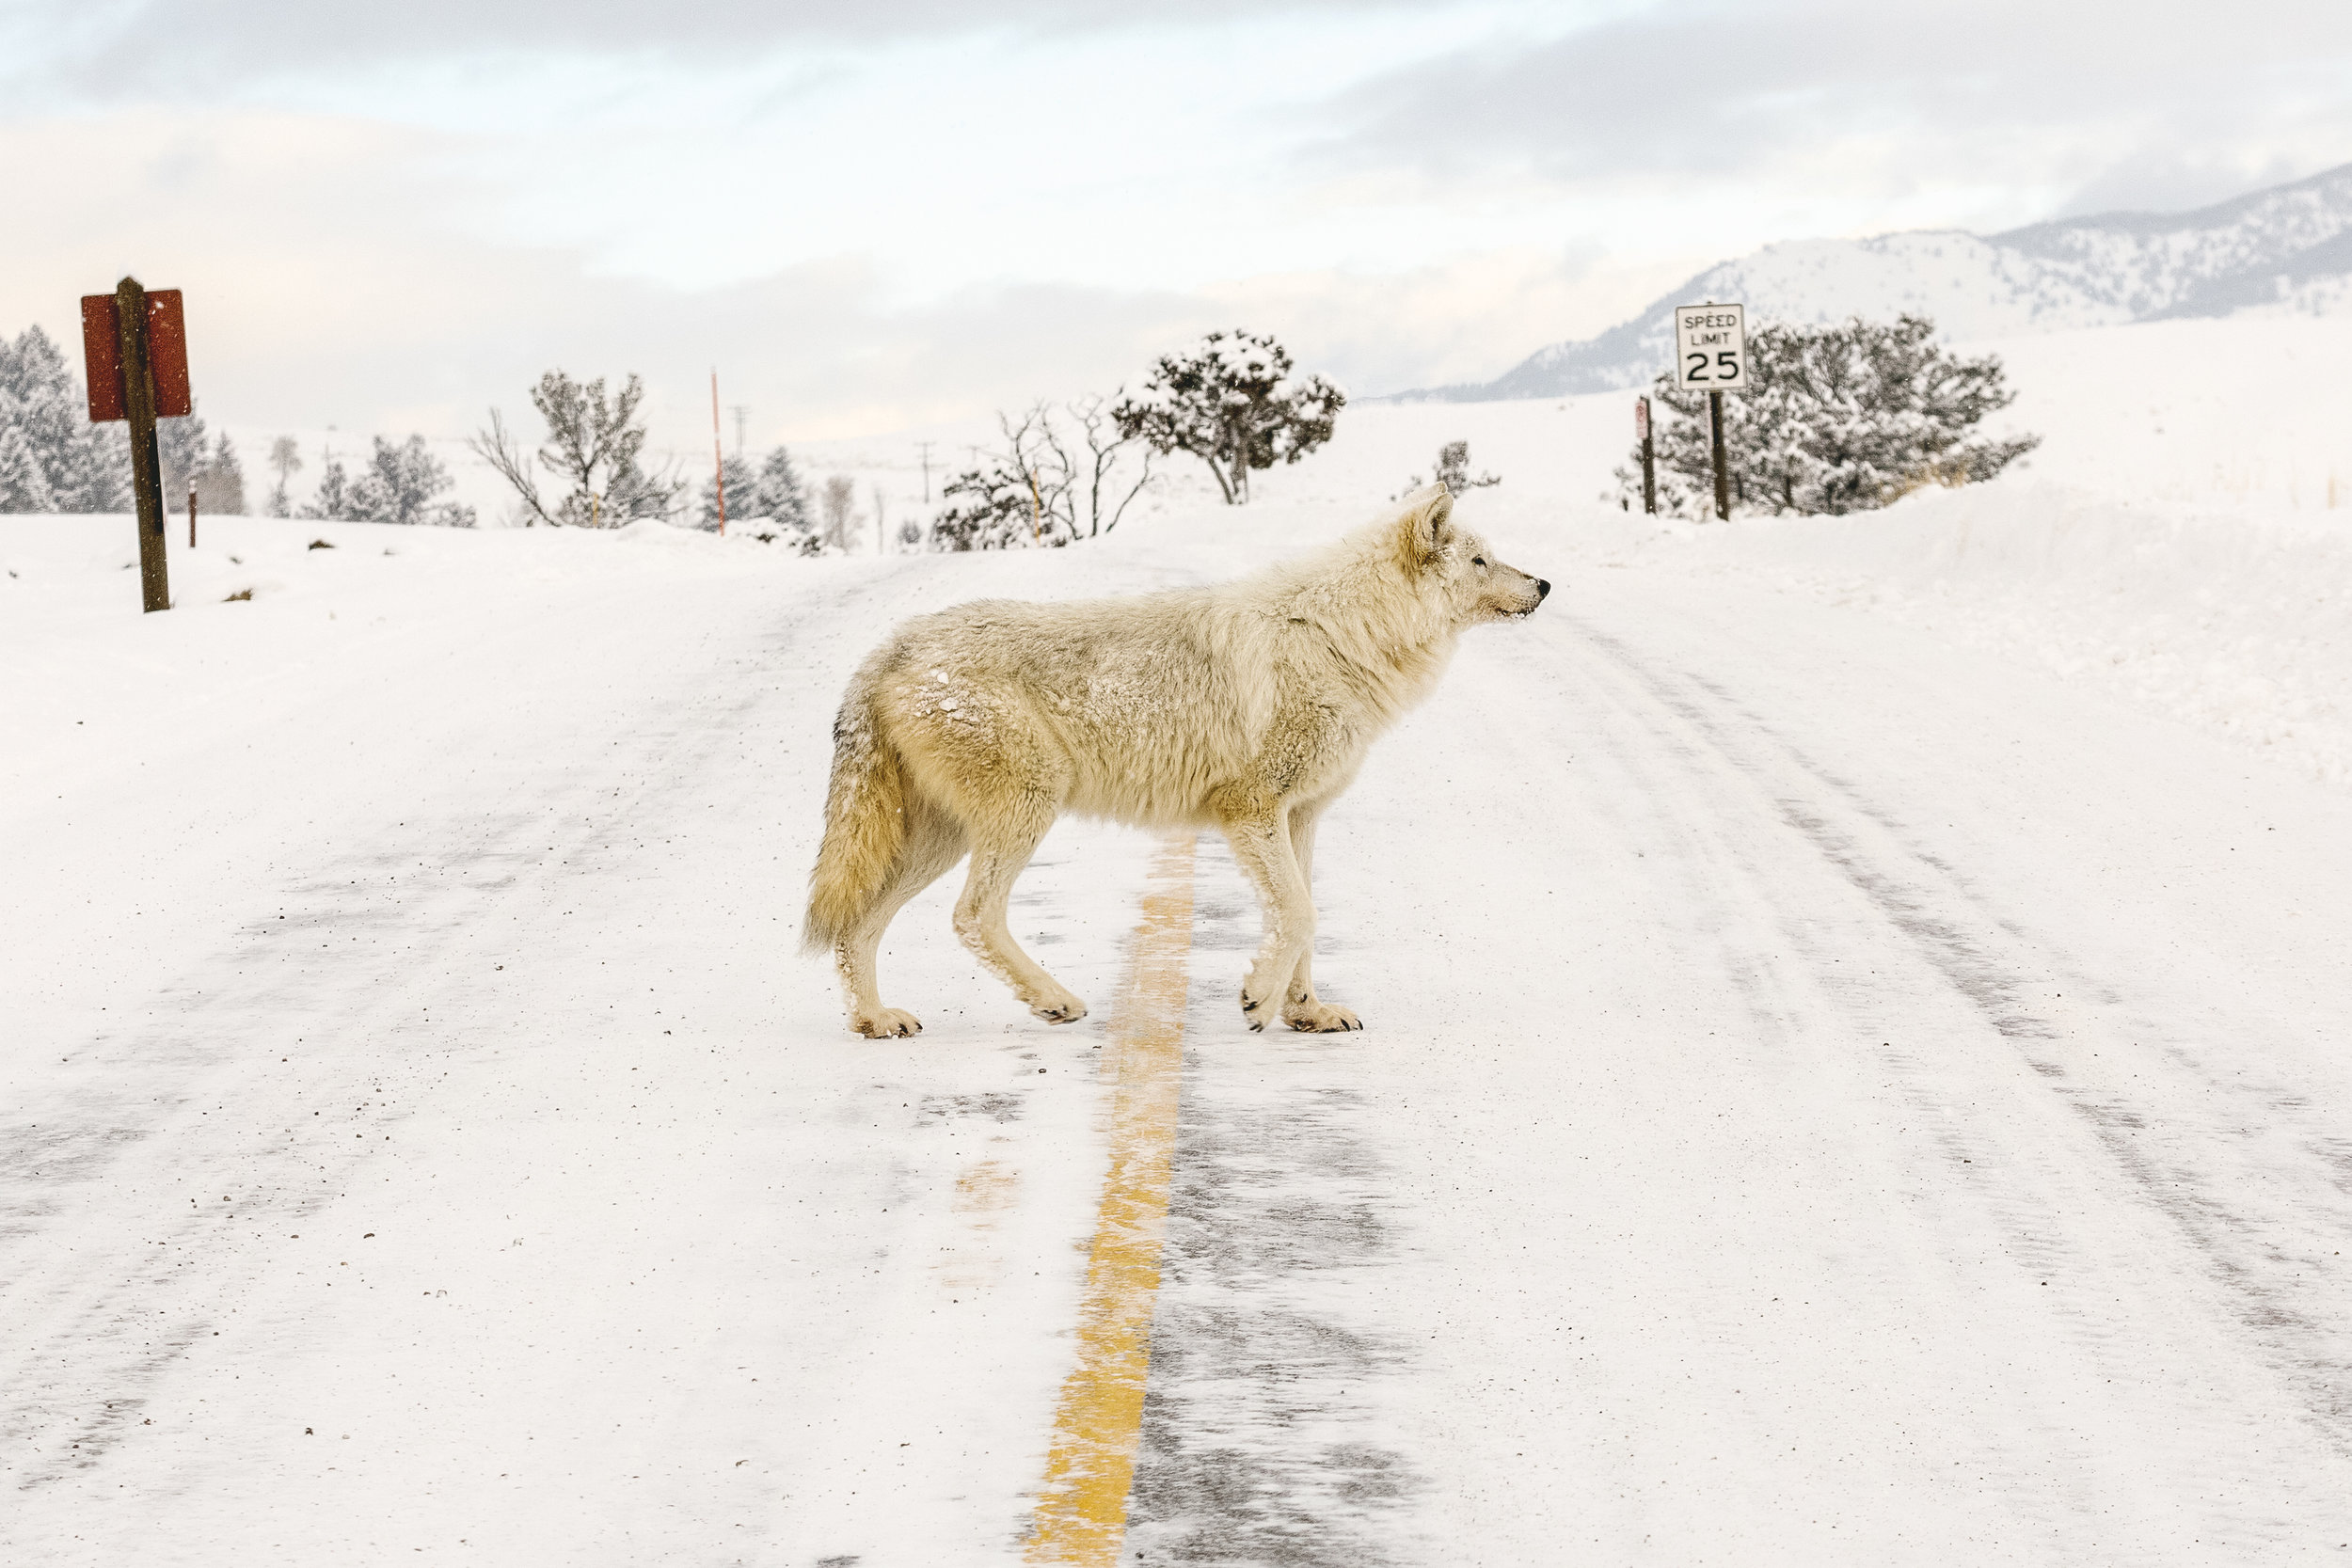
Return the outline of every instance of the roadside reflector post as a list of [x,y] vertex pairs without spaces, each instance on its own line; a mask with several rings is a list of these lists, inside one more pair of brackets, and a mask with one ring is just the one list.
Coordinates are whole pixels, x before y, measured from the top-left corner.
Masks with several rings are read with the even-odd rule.
[[1637,399],[1636,407],[1637,438],[1640,444],[1645,514],[1654,515],[1657,512],[1654,441],[1651,425],[1651,411],[1649,399],[1645,396]]
[[1687,390],[1705,390],[1708,396],[1715,509],[1718,519],[1728,521],[1731,489],[1724,428],[1724,392],[1745,390],[1744,305],[1709,303],[1678,307],[1675,312],[1677,356],[1677,382]]
[[189,529],[188,544],[191,550],[197,546],[197,536],[198,495],[196,483],[190,479],[187,495],[187,511]]
[[170,609],[166,553],[166,508],[162,494],[156,419],[185,416],[192,412],[182,293],[177,290],[147,292],[135,278],[125,277],[113,293],[83,296],[82,305],[89,420],[94,423],[128,420],[144,610],[149,612]]

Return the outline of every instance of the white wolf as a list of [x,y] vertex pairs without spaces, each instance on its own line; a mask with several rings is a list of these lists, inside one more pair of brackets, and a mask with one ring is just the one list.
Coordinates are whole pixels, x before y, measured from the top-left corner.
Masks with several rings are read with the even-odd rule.
[[1357,1015],[1318,999],[1311,978],[1311,858],[1317,817],[1351,784],[1372,741],[1435,685],[1466,626],[1532,614],[1550,585],[1502,562],[1481,540],[1453,525],[1451,496],[1435,486],[1407,497],[1402,512],[1324,550],[1224,585],[1079,603],[976,602],[904,623],[852,677],[838,716],[826,819],[803,934],[809,951],[831,948],[846,992],[850,1026],[868,1037],[915,1034],[917,1020],[880,1001],[874,964],[882,931],[903,904],[970,852],[971,868],[953,917],[960,939],[1044,1021],[1074,1022],[1087,1008],[1012,942],[1005,913],[1011,886],[1059,814],[1073,812],[1150,828],[1218,827],[1263,901],[1264,934],[1240,999],[1252,1030],[1276,1011],[1295,1030],[1359,1029]]

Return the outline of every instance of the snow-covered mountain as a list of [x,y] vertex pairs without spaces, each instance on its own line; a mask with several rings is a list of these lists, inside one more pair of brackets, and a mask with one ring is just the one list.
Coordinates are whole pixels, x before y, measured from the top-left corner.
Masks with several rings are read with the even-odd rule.
[[2331,310],[2352,302],[2352,163],[2314,176],[2182,214],[2119,213],[2039,224],[1986,237],[1954,230],[1898,233],[1862,240],[1811,240],[1779,244],[1704,271],[1628,322],[1595,338],[1548,345],[1493,382],[1403,392],[1399,401],[1476,401],[1582,393],[1644,385],[1668,361],[1673,307],[1705,299],[1744,301],[1753,319],[1818,323],[1913,311],[1932,317],[1945,336],[1961,341],[2171,317],[2225,315],[2243,310]]

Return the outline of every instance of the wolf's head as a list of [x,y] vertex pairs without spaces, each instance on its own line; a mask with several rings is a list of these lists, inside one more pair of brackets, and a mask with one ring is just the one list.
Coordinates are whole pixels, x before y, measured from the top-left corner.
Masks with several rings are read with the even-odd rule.
[[1442,604],[1457,626],[1524,617],[1533,613],[1551,589],[1549,583],[1502,562],[1478,535],[1457,527],[1453,520],[1454,497],[1441,486],[1434,485],[1409,496],[1394,523],[1396,556],[1422,594]]

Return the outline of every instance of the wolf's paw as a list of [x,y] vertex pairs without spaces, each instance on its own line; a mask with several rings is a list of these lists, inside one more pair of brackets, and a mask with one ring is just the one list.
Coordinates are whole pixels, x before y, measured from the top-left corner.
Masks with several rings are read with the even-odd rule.
[[1057,995],[1042,997],[1030,1004],[1030,1010],[1034,1016],[1049,1023],[1061,1024],[1075,1022],[1088,1015],[1088,1009],[1084,1002],[1073,994],[1065,991]]
[[850,1025],[855,1032],[868,1038],[903,1037],[920,1034],[922,1026],[914,1016],[903,1010],[892,1008],[876,1008],[855,1013],[850,1018]]
[[1302,1032],[1342,1032],[1361,1030],[1363,1026],[1359,1018],[1352,1010],[1311,998],[1302,1001],[1295,1001],[1286,1005],[1282,1012],[1283,1022],[1292,1029]]
[[1241,1007],[1246,1021],[1251,1032],[1263,1032],[1267,1017],[1272,1009],[1265,1005],[1271,999],[1266,997],[1253,997],[1246,985],[1241,993]]

